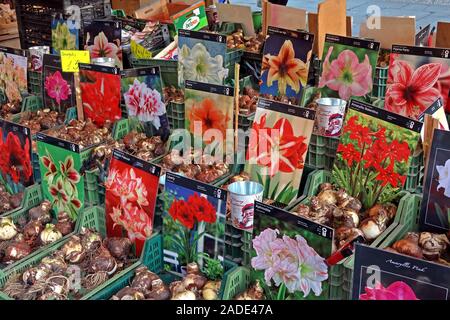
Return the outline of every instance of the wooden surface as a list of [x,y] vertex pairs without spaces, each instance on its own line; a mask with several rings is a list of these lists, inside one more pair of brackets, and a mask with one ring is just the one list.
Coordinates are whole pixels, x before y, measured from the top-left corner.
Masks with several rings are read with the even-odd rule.
[[450,48],[450,22],[438,22],[437,26],[436,39],[436,47],[443,48]]
[[366,22],[363,22],[360,27],[360,37],[372,39],[380,42],[381,49],[382,48],[391,50],[393,44],[415,46],[416,22],[414,17],[380,17],[380,29],[369,29]]

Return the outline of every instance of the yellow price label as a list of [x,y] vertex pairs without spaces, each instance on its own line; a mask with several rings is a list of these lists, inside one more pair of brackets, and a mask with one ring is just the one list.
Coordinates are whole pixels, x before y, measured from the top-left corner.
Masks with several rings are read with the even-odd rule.
[[78,64],[81,63],[85,63],[89,64],[90,62],[90,55],[89,51],[81,50],[62,50],[60,51],[61,57],[61,61],[62,71],[65,72],[79,72],[79,69]]
[[146,49],[141,45],[137,43],[133,40],[131,40],[131,51],[134,57],[138,59],[151,59],[152,57],[152,53]]

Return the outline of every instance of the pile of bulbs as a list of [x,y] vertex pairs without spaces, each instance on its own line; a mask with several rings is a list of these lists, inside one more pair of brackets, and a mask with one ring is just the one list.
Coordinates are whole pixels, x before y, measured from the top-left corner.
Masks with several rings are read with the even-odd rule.
[[43,201],[40,205],[29,210],[28,215],[28,219],[19,219],[16,223],[9,217],[0,218],[0,263],[9,264],[16,262],[23,259],[34,251],[41,247],[55,242],[59,240],[64,236],[71,233],[74,229],[74,223],[66,212],[62,212],[58,214],[57,222],[52,224],[53,219],[51,213],[51,203],[48,201]]
[[162,159],[161,166],[164,171],[169,171],[180,174],[189,178],[197,180],[206,183],[211,183],[227,173],[229,170],[228,164],[208,160],[206,157],[202,156],[199,162],[201,164],[194,164],[194,160],[198,158],[192,152],[185,157],[179,150],[174,149]]
[[396,242],[389,248],[386,250],[422,259],[450,266],[449,254],[450,242],[447,234],[437,234],[429,232],[424,232],[418,233],[414,232],[410,232],[402,239]]
[[199,267],[196,263],[191,263],[187,265],[187,273],[185,277],[180,280],[172,282],[170,285],[166,285],[158,275],[152,272],[145,267],[139,267],[136,272],[130,286],[125,287],[114,295],[110,300],[216,300],[218,297],[218,293],[221,283],[220,281],[209,281],[205,276],[201,274]]
[[21,192],[13,194],[10,194],[3,185],[0,185],[0,214],[2,214],[17,208],[20,206],[23,198],[23,193]]
[[248,115],[253,113],[256,111],[258,98],[259,94],[258,91],[250,87],[245,87],[244,90],[244,94],[240,96],[239,101],[239,113],[244,115]]
[[264,45],[265,37],[262,32],[259,33],[255,36],[244,36],[244,33],[242,29],[238,29],[237,31],[227,37],[227,48],[232,49],[241,49],[248,52],[256,53],[260,53]]
[[388,226],[393,220],[396,214],[397,208],[394,204],[378,204],[371,208],[365,211],[361,211],[362,205],[358,199],[351,197],[344,189],[335,190],[330,183],[325,183],[320,186],[320,191],[318,195],[311,198],[310,205],[301,204],[293,211],[296,215],[307,218],[315,222],[335,228],[337,244],[339,248],[360,235],[368,242],[373,242]]
[[[79,235],[74,235],[57,250],[50,255],[42,259],[39,264],[29,268],[20,274],[11,275],[1,290],[11,298],[25,300],[55,300],[78,299],[93,289],[105,282],[111,277],[130,265],[130,259],[134,259],[130,254],[132,246],[131,241],[127,238],[106,238],[103,242],[100,234],[89,229],[83,229]],[[71,276],[75,270],[80,270],[81,276],[80,286],[72,286]]]

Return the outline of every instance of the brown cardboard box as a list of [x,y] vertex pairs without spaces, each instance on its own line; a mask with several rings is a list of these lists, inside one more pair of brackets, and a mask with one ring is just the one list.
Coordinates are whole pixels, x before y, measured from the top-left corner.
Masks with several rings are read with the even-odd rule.
[[151,4],[152,0],[111,0],[112,8],[115,9],[123,9],[127,15],[132,16],[136,10],[137,10],[149,4]]

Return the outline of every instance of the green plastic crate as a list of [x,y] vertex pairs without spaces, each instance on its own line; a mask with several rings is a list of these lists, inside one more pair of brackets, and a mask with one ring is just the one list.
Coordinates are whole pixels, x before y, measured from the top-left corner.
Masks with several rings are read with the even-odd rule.
[[184,129],[185,127],[185,107],[184,103],[182,103],[170,102],[167,107],[167,114],[169,122],[170,129],[173,130],[180,129]]
[[43,85],[42,78],[42,72],[30,71],[29,69],[28,74],[28,89],[29,93],[38,96],[42,96],[42,83]]
[[[45,257],[50,255],[54,252],[59,249],[71,238],[67,236],[62,240],[48,246],[37,251],[11,268],[0,270],[0,288],[2,288],[10,276],[14,274],[20,273],[37,264]],[[104,210],[99,207],[92,207],[84,210],[80,215],[80,221],[77,226],[76,230],[79,231],[83,227],[95,229],[101,233],[104,238],[106,235],[106,230]],[[8,296],[1,292],[0,293],[0,300],[12,300]],[[92,295],[99,288],[96,288],[87,295]]]
[[374,79],[373,84],[372,96],[377,98],[384,99],[386,94],[387,87],[388,73],[388,67],[377,67]]
[[235,65],[235,63],[240,63],[241,58],[243,55],[243,50],[239,49],[233,49],[231,50],[227,50],[225,57],[225,61],[224,65],[229,71],[227,79],[225,81],[229,80],[230,79],[234,79]]
[[311,137],[310,143],[308,148],[308,152],[306,157],[305,162],[308,165],[318,169],[324,169],[331,170],[333,166],[336,156],[337,148],[339,144],[339,138],[333,137],[326,137],[320,136],[313,134]]
[[161,76],[164,86],[174,86],[178,88],[178,60],[150,59],[137,59],[131,56],[130,62],[133,68],[148,67],[154,67],[159,66],[160,68]]
[[245,267],[236,267],[229,272],[224,275],[221,286],[219,297],[219,299],[224,300],[232,300],[237,295],[243,292],[247,289],[250,284],[251,279],[250,278],[250,270]]
[[21,203],[19,207],[12,210],[4,213],[0,215],[0,217],[11,216],[15,215],[18,212],[23,210],[27,210],[38,205],[42,200],[42,194],[41,187],[39,184],[35,184],[26,188],[25,188],[23,197]]
[[257,12],[252,12],[252,18],[255,32],[257,33],[262,30],[262,11],[255,11]]
[[[350,256],[336,265],[331,267],[329,271],[330,295],[330,299],[337,300],[346,300],[350,299],[351,295],[352,267],[350,269],[348,263],[353,262],[353,256]],[[304,195],[308,198],[302,200],[296,201],[293,205],[289,207],[289,211],[294,211],[299,204],[308,204],[311,197],[317,195],[321,183],[330,182],[332,177],[330,171],[318,170],[309,175],[306,183]],[[393,222],[375,241],[370,244],[371,247],[378,247],[391,232],[396,229],[401,222],[403,217],[410,209],[409,205],[410,193],[403,191],[398,207],[396,216]]]
[[423,151],[419,152],[421,153],[416,154],[412,157],[405,184],[404,189],[410,192],[414,192],[423,185],[424,173],[424,166]]

